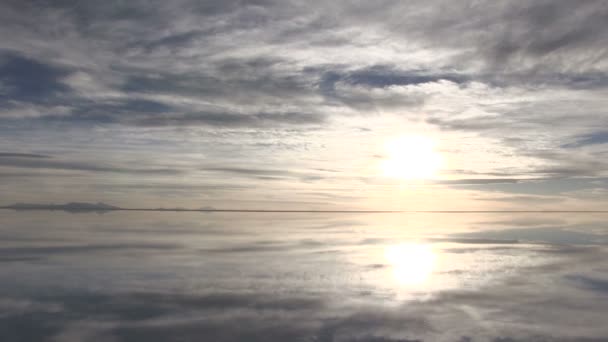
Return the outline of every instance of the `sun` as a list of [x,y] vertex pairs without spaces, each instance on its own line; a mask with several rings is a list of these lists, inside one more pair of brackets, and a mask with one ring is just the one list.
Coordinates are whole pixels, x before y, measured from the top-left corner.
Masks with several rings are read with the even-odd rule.
[[384,175],[388,177],[403,179],[424,179],[431,178],[436,174],[442,163],[442,158],[440,154],[435,151],[435,142],[430,138],[423,136],[403,136],[389,141],[386,145],[386,150],[388,154],[388,159],[384,160],[381,166]]

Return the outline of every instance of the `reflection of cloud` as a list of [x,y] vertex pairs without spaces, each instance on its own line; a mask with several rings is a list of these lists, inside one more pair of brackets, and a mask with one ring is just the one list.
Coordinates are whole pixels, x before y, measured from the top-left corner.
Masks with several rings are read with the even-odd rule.
[[[368,342],[373,341],[465,340],[510,341],[537,339],[555,341],[551,336],[562,336],[564,341],[605,336],[606,330],[600,323],[605,304],[586,297],[579,300],[578,305],[574,305],[571,298],[562,296],[570,290],[561,287],[559,293],[548,292],[543,289],[509,285],[487,288],[482,291],[453,291],[440,294],[430,301],[418,301],[392,307],[371,305],[347,306],[336,305],[339,300],[317,295],[285,295],[254,293],[217,293],[180,295],[167,293],[122,293],[106,294],[86,292],[68,292],[52,294],[32,294],[29,299],[6,299],[0,303],[10,314],[0,316],[0,336],[11,341],[27,338],[44,341],[50,337],[87,332],[93,334],[90,340],[149,341],[195,340],[203,336],[213,340],[233,342],[250,341],[282,341],[291,340]],[[582,315],[584,321],[577,320],[577,330],[559,323],[572,320],[577,315]],[[534,313],[533,323],[525,318]],[[91,325],[98,327],[92,331]]]
[[[526,241],[527,242],[533,242],[559,244],[601,244],[608,243],[608,236],[601,235],[575,230],[567,226],[565,227],[551,227],[523,228],[494,230],[490,230],[468,233],[453,234],[452,237],[464,241],[469,238],[478,239],[487,239],[485,243],[513,243]],[[447,240],[455,241],[451,237]]]
[[565,277],[568,278],[567,279],[577,283],[585,288],[600,292],[601,293],[608,294],[608,280],[592,277],[581,275],[569,275]]
[[[65,330],[74,329],[80,318],[85,318],[90,323],[97,322],[107,329],[96,332],[102,337],[112,336],[119,341],[171,341],[178,337],[189,340],[204,337],[224,341],[281,341],[311,338],[316,341],[410,341],[404,337],[408,331],[418,335],[425,333],[430,329],[429,322],[422,318],[400,314],[399,310],[379,310],[373,307],[342,313],[336,311],[328,315],[322,313],[329,309],[327,302],[315,297],[297,296],[284,297],[270,294],[213,293],[205,295],[176,295],[161,293],[139,293],[106,295],[95,293],[66,293],[55,295],[37,295],[19,314],[0,318],[0,336],[16,340],[24,335],[16,328],[28,325],[30,331],[24,331],[25,336],[49,336],[65,334]],[[50,313],[46,307],[56,308]],[[39,320],[32,321],[35,316]],[[9,326],[3,323],[13,323]]]
[[60,204],[42,204],[22,203],[18,203],[2,207],[0,207],[4,209],[25,210],[62,210],[67,212],[78,213],[78,212],[82,213],[95,212],[102,213],[115,210],[120,210],[120,208],[100,202],[96,203],[78,202],[70,202],[72,203]]
[[162,243],[117,243],[113,244],[95,244],[73,245],[34,246],[28,247],[23,246],[17,247],[0,247],[0,261],[27,261],[36,260],[58,255],[64,255],[81,254],[88,255],[89,253],[104,252],[134,251],[141,250],[154,250],[165,251],[179,249],[181,245]]
[[338,247],[334,244],[331,245],[325,242],[311,239],[307,239],[303,240],[296,240],[287,242],[285,241],[274,241],[270,240],[254,241],[245,244],[231,245],[227,245],[220,247],[203,249],[199,252],[206,253],[229,253],[227,254],[236,253],[254,253],[277,252],[296,251],[300,250],[313,251],[317,252],[319,248],[328,247]]
[[[442,341],[601,341],[606,339],[606,245],[584,243],[594,226],[567,226],[551,229],[533,222],[532,229],[511,229],[448,235],[436,239],[423,237],[433,232],[417,226],[417,220],[388,226],[387,215],[349,216],[296,214],[287,216],[216,214],[173,214],[117,212],[103,217],[93,215],[66,220],[67,213],[23,214],[1,234],[0,258],[22,258],[18,263],[1,264],[0,273],[0,341],[147,341],[193,341],[204,340],[229,342],[270,341],[364,342]],[[392,268],[382,257],[381,246],[391,245],[417,234],[439,254],[432,281],[459,282],[457,286],[435,288],[429,284],[403,302],[394,283],[383,276]],[[545,237],[538,243],[522,243],[531,234],[549,236],[552,231],[576,229],[585,236],[558,236],[581,244],[553,244]],[[606,232],[597,230],[595,242],[605,241]],[[486,222],[488,217],[501,221],[491,214],[473,222]],[[456,221],[453,230],[462,230]],[[599,219],[592,225],[604,225]]]
[[539,226],[544,226],[548,225],[555,226],[564,224],[565,222],[563,219],[555,218],[524,217],[522,218],[516,217],[509,219],[502,220],[484,221],[478,223],[484,226],[495,226],[516,227]]

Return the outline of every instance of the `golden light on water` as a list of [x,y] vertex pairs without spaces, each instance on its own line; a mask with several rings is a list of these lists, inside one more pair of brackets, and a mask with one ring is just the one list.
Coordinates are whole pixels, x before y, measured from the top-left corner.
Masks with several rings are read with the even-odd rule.
[[436,256],[431,246],[420,244],[400,244],[387,247],[385,250],[385,259],[390,263],[393,268],[393,273],[394,277],[400,284],[407,285],[417,285],[426,282],[429,277],[432,273],[435,265]]
[[388,154],[388,158],[382,163],[381,167],[384,175],[389,177],[403,179],[421,179],[430,178],[434,176],[442,164],[442,158],[440,154],[435,151],[435,143],[432,139],[422,136],[403,136],[390,141],[386,145],[386,150]]

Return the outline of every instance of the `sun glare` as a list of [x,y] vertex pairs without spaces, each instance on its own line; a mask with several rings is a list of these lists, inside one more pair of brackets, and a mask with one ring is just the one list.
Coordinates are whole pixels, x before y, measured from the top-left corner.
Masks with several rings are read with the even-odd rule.
[[431,247],[427,245],[413,244],[401,244],[390,246],[385,249],[385,259],[392,265],[394,278],[401,284],[406,285],[415,285],[424,283],[432,273],[435,262],[435,255]]
[[403,136],[388,142],[386,146],[388,157],[382,164],[382,170],[384,175],[389,177],[403,179],[424,179],[433,177],[436,173],[442,163],[441,155],[434,150],[435,144],[433,140],[427,137],[421,136]]

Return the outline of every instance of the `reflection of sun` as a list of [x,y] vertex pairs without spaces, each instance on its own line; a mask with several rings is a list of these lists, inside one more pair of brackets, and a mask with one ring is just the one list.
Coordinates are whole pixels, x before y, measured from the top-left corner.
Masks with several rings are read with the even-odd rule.
[[441,165],[442,161],[441,157],[434,149],[434,142],[429,138],[421,136],[403,136],[387,143],[386,147],[388,154],[388,159],[382,163],[382,169],[385,176],[402,179],[421,179],[433,177]]
[[393,267],[393,273],[395,278],[399,283],[407,285],[412,285],[424,283],[433,271],[435,260],[435,255],[432,249],[429,245],[411,244],[401,244],[399,245],[390,246],[385,249],[385,258]]

